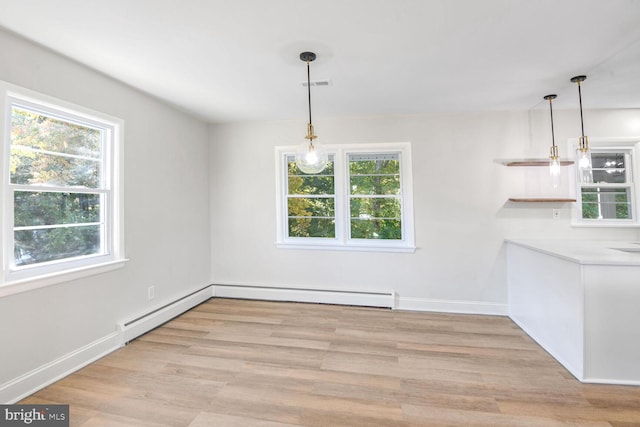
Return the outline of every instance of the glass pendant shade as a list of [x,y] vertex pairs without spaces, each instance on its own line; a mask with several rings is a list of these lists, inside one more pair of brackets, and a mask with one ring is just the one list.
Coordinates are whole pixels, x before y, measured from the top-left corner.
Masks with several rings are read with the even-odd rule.
[[[557,148],[558,147],[552,147],[552,154],[550,157],[549,170],[551,179],[552,187],[557,189],[560,185],[561,181],[561,163],[559,158],[557,155]],[[553,148],[556,148],[554,151]]]
[[593,183],[593,177],[592,166],[591,153],[589,149],[588,144],[587,137],[581,137],[579,141],[579,147],[577,151],[578,165],[579,176],[581,184],[589,184]]
[[328,161],[328,153],[320,146],[310,141],[305,141],[298,146],[295,156],[295,161],[298,168],[305,174],[317,174],[323,171],[327,165]]
[[561,180],[561,168],[559,159],[551,159],[550,164],[550,169],[549,169],[553,188],[557,188],[560,186]]

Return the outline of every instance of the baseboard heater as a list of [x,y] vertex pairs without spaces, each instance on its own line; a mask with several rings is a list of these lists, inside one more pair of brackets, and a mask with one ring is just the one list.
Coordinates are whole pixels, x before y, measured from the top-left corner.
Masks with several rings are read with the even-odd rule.
[[360,291],[329,290],[288,287],[278,287],[231,284],[216,284],[213,291],[214,297],[247,299],[297,302],[320,303],[391,308],[395,308],[395,293],[391,291]]
[[135,317],[133,319],[119,323],[118,327],[121,334],[123,345],[143,334],[161,325],[205,301],[212,297],[212,286],[206,286],[206,287],[185,296],[153,310]]

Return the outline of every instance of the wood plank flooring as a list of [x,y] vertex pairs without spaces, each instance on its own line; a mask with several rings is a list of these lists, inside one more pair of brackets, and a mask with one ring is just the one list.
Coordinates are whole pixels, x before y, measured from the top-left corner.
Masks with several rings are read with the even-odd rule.
[[640,426],[640,387],[581,384],[506,317],[405,312],[371,308],[275,302],[211,299],[106,357],[25,399],[22,403],[70,403],[71,426],[109,426],[262,426],[266,427],[303,426]]

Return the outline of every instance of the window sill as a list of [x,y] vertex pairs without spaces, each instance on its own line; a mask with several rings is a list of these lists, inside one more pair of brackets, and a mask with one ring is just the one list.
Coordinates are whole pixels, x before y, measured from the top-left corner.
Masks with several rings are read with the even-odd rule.
[[350,245],[328,244],[308,243],[310,244],[296,243],[291,243],[277,242],[275,246],[279,249],[315,250],[334,251],[368,252],[382,252],[405,253],[414,253],[417,248],[414,246],[388,246],[366,245]]
[[104,273],[124,267],[128,259],[122,259],[111,261],[48,274],[17,280],[5,282],[0,285],[0,298],[45,287],[48,286]]

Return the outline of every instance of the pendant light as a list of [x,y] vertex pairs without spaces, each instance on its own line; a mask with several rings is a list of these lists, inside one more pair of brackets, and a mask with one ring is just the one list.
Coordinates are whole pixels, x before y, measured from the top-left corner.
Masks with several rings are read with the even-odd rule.
[[328,155],[326,151],[314,141],[317,137],[314,132],[312,121],[311,104],[310,62],[314,61],[316,57],[315,53],[311,52],[301,52],[300,59],[306,63],[307,67],[308,110],[309,112],[309,121],[307,125],[307,134],[303,142],[296,151],[295,160],[297,166],[304,174],[317,174],[323,171],[327,165],[328,161]]
[[558,154],[558,148],[555,143],[554,129],[553,114],[552,101],[557,97],[556,93],[544,96],[544,99],[549,101],[551,124],[552,145],[550,149],[550,157],[549,170],[551,178],[553,188],[558,188],[560,183],[561,169],[561,163]]
[[581,93],[581,83],[588,77],[582,75],[571,78],[571,82],[577,83],[578,87],[579,97],[581,128],[581,135],[578,146],[578,170],[581,184],[588,184],[593,183],[593,177],[591,155],[587,136],[585,136],[584,129]]

